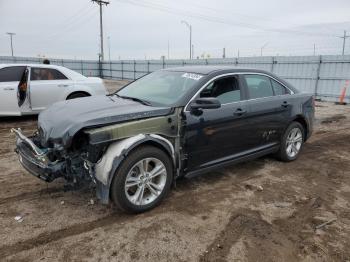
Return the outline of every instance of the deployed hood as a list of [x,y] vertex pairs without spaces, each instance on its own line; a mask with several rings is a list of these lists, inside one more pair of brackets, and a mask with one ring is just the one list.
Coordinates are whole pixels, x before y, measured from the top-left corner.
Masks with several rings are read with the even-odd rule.
[[171,107],[156,107],[148,106],[132,100],[120,98],[116,96],[106,96],[94,96],[69,100],[56,103],[39,114],[38,123],[42,146],[48,146],[48,141],[62,144],[66,148],[70,146],[73,136],[80,130],[84,128],[110,124],[151,117],[162,116],[171,113]]

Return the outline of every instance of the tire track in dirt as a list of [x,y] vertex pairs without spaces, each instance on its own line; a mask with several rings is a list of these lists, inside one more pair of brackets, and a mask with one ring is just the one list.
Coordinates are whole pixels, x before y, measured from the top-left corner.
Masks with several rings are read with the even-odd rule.
[[[274,257],[278,257],[278,253],[269,253],[268,250],[283,250],[284,257],[290,257],[293,261],[302,250],[313,249],[315,253],[321,253],[322,248],[311,241],[314,234],[313,231],[308,232],[306,229],[315,227],[315,223],[313,219],[317,214],[318,209],[321,205],[327,210],[331,203],[335,201],[331,194],[328,194],[328,190],[335,190],[334,185],[332,189],[325,187],[329,184],[320,184],[316,187],[309,188],[309,195],[315,196],[304,203],[293,203],[296,208],[294,213],[285,219],[276,219],[271,225],[263,220],[259,212],[246,209],[242,209],[235,212],[231,215],[229,221],[208,246],[205,252],[199,258],[201,262],[212,261],[227,261],[229,255],[232,247],[239,241],[243,244],[243,248],[249,258],[248,261],[263,261],[273,261]],[[319,161],[322,161],[322,156],[331,156],[328,150],[331,144],[335,148],[343,150],[349,146],[350,134],[342,132],[344,130],[340,130],[336,132],[319,135],[311,142],[305,145],[304,152],[304,158],[289,165],[298,165],[305,169],[306,163],[310,164],[311,157],[315,167]],[[327,168],[342,167],[345,171],[350,166],[333,155],[333,161],[328,164]],[[290,233],[296,231],[301,232],[305,231],[296,235]],[[326,177],[325,179],[331,182],[332,178]],[[326,200],[321,197],[327,195]],[[337,136],[333,135],[337,132]],[[322,180],[320,176],[318,179]]]
[[28,200],[33,200],[44,196],[47,194],[51,194],[60,192],[64,192],[64,189],[61,187],[58,187],[54,188],[50,188],[44,189],[34,192],[27,192],[17,195],[9,197],[1,198],[0,199],[0,205],[8,204],[11,203],[19,201]]
[[[292,242],[286,239],[278,227],[263,220],[259,212],[246,209],[240,209],[231,215],[229,221],[224,228],[211,243],[207,248],[207,249],[199,258],[199,262],[220,261],[224,262],[228,260],[227,256],[228,256],[233,246],[239,241],[241,242],[249,255],[253,256],[251,261],[257,261],[258,255],[253,255],[260,247],[260,251],[265,250],[269,250],[268,246],[282,249],[288,247],[289,251],[289,254],[296,254],[296,248]],[[265,253],[264,256],[259,258],[260,261],[273,261],[274,254]],[[267,248],[261,249],[263,246]]]
[[212,242],[213,243],[209,244],[205,252],[200,256],[199,260],[200,262],[219,261],[226,261],[226,257],[229,253],[231,248],[241,237],[248,225],[257,219],[253,216],[249,216],[242,211],[241,213],[236,213],[231,216],[228,222],[225,227]]
[[0,258],[4,258],[9,256],[14,255],[20,252],[28,250],[60,240],[69,237],[82,234],[91,231],[95,229],[122,222],[126,220],[131,221],[138,218],[137,216],[131,217],[126,214],[123,214],[114,212],[109,215],[93,221],[77,224],[64,228],[54,231],[46,232],[42,233],[35,237],[9,245],[5,245],[0,247]]

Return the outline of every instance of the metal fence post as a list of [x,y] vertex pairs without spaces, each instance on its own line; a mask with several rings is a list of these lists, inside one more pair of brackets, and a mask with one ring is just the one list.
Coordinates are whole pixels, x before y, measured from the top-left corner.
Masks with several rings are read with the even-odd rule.
[[186,65],[185,64],[185,61],[183,59],[182,61],[182,66]]
[[124,65],[123,67],[124,62],[122,60],[121,62],[121,78],[123,81],[124,77]]
[[150,73],[150,63],[148,59],[147,62],[147,73]]
[[82,59],[81,62],[81,72],[84,76],[83,60]]
[[316,99],[317,96],[318,85],[320,78],[320,72],[322,61],[322,57],[320,54],[319,59],[319,61],[317,69],[315,84],[315,89],[314,93]]
[[136,78],[136,60],[134,60],[134,65],[133,69],[134,73],[134,81]]
[[112,63],[110,59],[109,63],[110,61],[110,78],[113,79],[112,72]]
[[208,65],[208,59],[205,59],[205,64]]
[[275,61],[276,63],[277,61],[276,62],[274,56],[272,56],[272,62],[271,67],[270,71],[271,69],[271,73],[273,73]]
[[99,54],[98,67],[99,65],[99,77],[102,78],[103,78],[102,68],[102,64],[101,57]]
[[163,55],[162,62],[162,67],[164,70],[165,66],[165,59]]

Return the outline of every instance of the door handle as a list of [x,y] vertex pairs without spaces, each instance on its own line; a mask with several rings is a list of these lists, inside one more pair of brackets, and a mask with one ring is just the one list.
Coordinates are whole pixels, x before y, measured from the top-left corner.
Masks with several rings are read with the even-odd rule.
[[235,112],[234,111],[234,115],[239,116],[240,116],[246,113],[247,111],[240,108],[237,108]]
[[70,85],[64,84],[59,84],[58,87],[68,87]]
[[14,88],[10,87],[5,87],[4,90],[9,91],[14,90]]
[[284,101],[281,106],[286,108],[287,107],[290,105],[287,101]]

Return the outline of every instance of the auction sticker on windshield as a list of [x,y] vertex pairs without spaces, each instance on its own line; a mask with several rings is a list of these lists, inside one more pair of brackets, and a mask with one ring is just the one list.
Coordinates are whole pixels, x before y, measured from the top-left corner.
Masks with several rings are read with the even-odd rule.
[[189,73],[184,73],[182,76],[182,77],[192,79],[198,81],[199,79],[203,77],[203,76],[199,74]]

